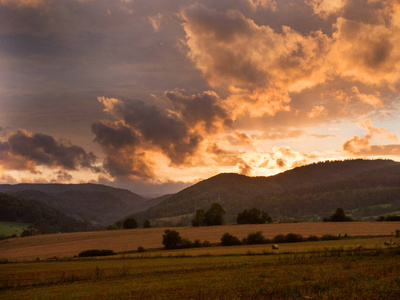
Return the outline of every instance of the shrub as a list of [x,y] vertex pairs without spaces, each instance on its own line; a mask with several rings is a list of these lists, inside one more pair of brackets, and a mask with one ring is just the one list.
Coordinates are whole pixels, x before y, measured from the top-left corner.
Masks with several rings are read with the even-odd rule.
[[395,231],[395,235],[396,237],[400,237],[400,230],[398,229],[396,230]]
[[329,234],[326,234],[322,236],[321,239],[322,240],[337,240],[341,239],[337,236]]
[[204,246],[202,247],[211,247],[211,243],[208,241],[203,241],[202,245]]
[[109,225],[107,228],[107,230],[117,230],[117,226],[115,225]]
[[285,242],[287,243],[291,243],[300,242],[304,241],[304,237],[302,235],[291,233],[290,233],[285,236]]
[[179,249],[180,248],[192,248],[194,247],[194,243],[190,240],[186,238],[182,239]]
[[319,237],[318,237],[314,235],[310,235],[307,239],[309,241],[319,241],[320,240]]
[[278,234],[280,235],[276,235],[273,239],[273,242],[276,243],[284,243],[285,241],[285,236],[282,234]]
[[241,245],[241,243],[239,239],[235,236],[232,235],[228,233],[225,233],[221,238],[221,244],[224,246]]
[[198,239],[196,239],[193,244],[193,247],[197,248],[202,247],[202,244],[200,240]]
[[131,217],[126,219],[125,219],[123,223],[123,228],[126,229],[134,229],[138,227],[138,223],[137,223],[136,219],[135,219]]
[[257,232],[251,233],[247,236],[246,240],[246,244],[252,245],[255,244],[263,244],[267,243],[267,241],[264,236],[263,236],[261,231],[259,231]]
[[112,250],[106,250],[93,249],[89,250],[83,251],[78,254],[78,257],[89,257],[104,256],[108,256],[115,255],[115,252]]
[[143,224],[143,228],[150,228],[151,226],[151,224],[149,220],[145,220]]
[[163,240],[162,242],[166,249],[176,249],[180,247],[182,242],[182,238],[179,233],[175,230],[171,230],[167,229],[166,231],[165,229],[163,236],[162,235]]
[[145,252],[145,248],[141,246],[140,245],[137,249],[138,252],[140,253]]

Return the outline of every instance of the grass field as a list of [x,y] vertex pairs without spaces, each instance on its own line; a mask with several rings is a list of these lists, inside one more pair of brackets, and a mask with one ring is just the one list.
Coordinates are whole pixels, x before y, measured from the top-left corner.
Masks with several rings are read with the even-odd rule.
[[1,221],[0,224],[0,235],[7,236],[11,236],[15,234],[15,235],[20,236],[20,235],[25,228],[29,227],[30,224],[15,222],[5,222]]
[[118,257],[97,259],[73,259],[61,261],[49,261],[0,264],[0,298],[5,299],[180,299],[400,299],[400,248],[396,247],[389,249],[375,249],[356,251],[337,248],[318,252],[273,255],[266,253],[259,255],[249,254],[193,256],[122,258]]
[[[163,247],[162,242],[162,234],[166,228],[151,228],[143,229],[73,233],[53,234],[11,239],[0,241],[0,258],[11,260],[32,260],[38,257],[42,259],[53,257],[71,257],[86,249],[110,249],[118,252],[135,251],[140,245],[146,249]],[[351,236],[388,235],[394,233],[396,229],[400,229],[400,223],[394,222],[351,222],[347,223],[294,223],[247,225],[231,225],[204,227],[181,227],[175,228],[184,238],[205,240],[215,243],[219,243],[222,235],[226,232],[236,235],[240,240],[252,232],[262,231],[265,237],[272,238],[278,234],[296,233],[305,236],[314,235],[321,236],[325,234],[342,235],[347,234]]]
[[[400,238],[389,237],[400,225],[394,222],[350,223],[310,223],[220,226],[196,228],[186,227],[176,228],[183,237],[218,243],[223,233],[228,232],[242,238],[255,231],[262,231],[266,237],[271,238],[278,234],[296,233],[304,236],[329,234],[354,236],[338,240],[280,244],[279,250],[272,250],[270,244],[221,247],[212,247],[172,250],[153,250],[142,253],[134,252],[139,245],[148,249],[162,247],[161,238],[164,228],[44,235],[0,241],[0,259],[10,261],[0,265],[0,299],[212,299],[400,299],[400,246],[384,247],[384,241],[390,239],[399,244]],[[112,257],[94,258],[72,258],[82,250],[95,249],[110,249],[121,253]],[[362,245],[364,249],[356,250],[356,245]]]

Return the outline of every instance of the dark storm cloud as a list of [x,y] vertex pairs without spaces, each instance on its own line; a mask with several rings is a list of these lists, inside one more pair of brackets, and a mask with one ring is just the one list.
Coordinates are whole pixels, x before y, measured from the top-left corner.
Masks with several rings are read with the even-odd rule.
[[99,171],[93,167],[96,157],[92,152],[88,153],[81,147],[73,145],[70,145],[58,140],[51,136],[43,134],[30,134],[25,131],[20,130],[15,133],[11,134],[8,139],[0,144],[1,160],[9,160],[0,162],[4,165],[8,165],[11,161],[20,162],[12,165],[19,166],[23,169],[27,169],[29,165],[34,168],[35,166],[40,165],[51,167],[57,167],[68,170],[77,170],[81,168],[90,168],[95,171]]
[[92,131],[96,136],[95,140],[102,148],[106,156],[103,167],[111,176],[118,177],[152,178],[154,177],[154,172],[152,169],[151,163],[147,160],[145,155],[137,149],[140,143],[140,137],[129,127],[122,124],[117,124],[110,122],[103,121],[92,124]]
[[232,127],[233,122],[228,111],[220,105],[222,101],[217,94],[210,92],[206,92],[196,95],[191,95],[183,91],[169,91],[164,94],[171,102],[175,111],[179,113],[181,117],[189,126],[194,127],[200,124],[203,126],[207,133],[215,132],[222,127]]
[[115,110],[129,126],[140,134],[143,140],[153,145],[161,150],[170,159],[172,164],[184,164],[190,156],[194,154],[202,138],[196,132],[192,132],[185,122],[180,119],[175,115],[165,110],[163,110],[153,105],[148,105],[141,101],[134,101],[114,106]]
[[119,149],[128,146],[132,146],[136,145],[139,141],[138,136],[128,127],[121,124],[115,125],[116,126],[111,126],[105,122],[99,122],[92,125],[92,130],[96,137],[94,141],[98,143],[104,148],[115,148]]

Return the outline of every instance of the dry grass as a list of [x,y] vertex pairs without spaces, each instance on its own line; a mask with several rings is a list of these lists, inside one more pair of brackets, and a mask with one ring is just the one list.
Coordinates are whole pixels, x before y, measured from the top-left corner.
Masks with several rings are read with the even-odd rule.
[[[119,252],[136,250],[140,245],[146,249],[153,248],[158,248],[162,247],[162,234],[166,228],[151,228],[144,229],[92,232],[56,234],[46,235],[5,240],[0,242],[0,258],[11,260],[32,260],[38,257],[42,259],[56,256],[59,257],[70,257],[76,255],[80,252],[89,249],[109,249]],[[183,227],[175,228],[182,236],[193,240],[198,239],[202,241],[206,240],[215,243],[219,242],[222,235],[226,232],[236,235],[240,239],[255,231],[262,231],[265,237],[271,238],[278,234],[286,234],[291,232],[305,236],[314,235],[321,236],[325,234],[342,235],[343,237],[346,233],[351,236],[388,235],[394,233],[396,229],[400,229],[400,224],[395,222],[352,222],[348,223],[298,223],[276,224],[248,225],[230,225],[207,227]]]

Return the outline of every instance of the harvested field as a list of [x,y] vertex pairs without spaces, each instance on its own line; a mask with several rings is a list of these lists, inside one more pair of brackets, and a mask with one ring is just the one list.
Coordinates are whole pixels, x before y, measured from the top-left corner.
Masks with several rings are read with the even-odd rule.
[[[42,259],[53,257],[71,257],[86,249],[109,249],[119,252],[136,250],[140,246],[148,249],[162,247],[162,234],[166,228],[141,229],[112,231],[52,234],[4,240],[0,242],[0,259],[17,260],[32,260],[38,257]],[[175,228],[183,237],[193,240],[198,239],[202,241],[206,240],[212,243],[218,243],[225,231],[235,235],[240,239],[245,238],[250,232],[262,231],[265,237],[272,238],[278,234],[296,233],[305,236],[314,235],[321,236],[326,234],[355,236],[388,235],[394,233],[396,229],[400,229],[400,224],[395,222],[351,222],[347,223],[293,223],[249,225],[230,225],[206,227],[181,227]]]

